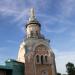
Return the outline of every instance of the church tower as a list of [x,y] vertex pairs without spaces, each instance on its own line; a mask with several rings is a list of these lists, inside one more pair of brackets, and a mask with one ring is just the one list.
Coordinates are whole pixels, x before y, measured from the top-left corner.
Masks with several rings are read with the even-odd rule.
[[45,38],[41,33],[41,25],[37,20],[34,13],[34,9],[32,8],[30,12],[30,16],[28,21],[26,25],[25,24],[26,32],[26,37],[21,44],[20,47],[18,55],[18,61],[21,62],[25,63],[25,75],[56,75],[56,69],[55,60],[55,56],[50,46],[49,45],[49,40],[45,39]]

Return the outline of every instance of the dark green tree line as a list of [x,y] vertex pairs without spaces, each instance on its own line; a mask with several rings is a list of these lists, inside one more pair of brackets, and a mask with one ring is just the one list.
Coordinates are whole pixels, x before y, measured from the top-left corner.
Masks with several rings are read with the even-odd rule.
[[66,64],[67,74],[70,75],[75,75],[75,67],[73,63],[69,62]]

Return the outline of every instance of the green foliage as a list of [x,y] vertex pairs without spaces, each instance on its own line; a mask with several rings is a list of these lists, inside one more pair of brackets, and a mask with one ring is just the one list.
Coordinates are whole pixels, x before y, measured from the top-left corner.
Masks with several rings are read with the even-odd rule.
[[73,63],[69,62],[66,64],[66,67],[68,75],[75,75],[75,67]]
[[61,75],[61,73],[57,73],[57,75]]

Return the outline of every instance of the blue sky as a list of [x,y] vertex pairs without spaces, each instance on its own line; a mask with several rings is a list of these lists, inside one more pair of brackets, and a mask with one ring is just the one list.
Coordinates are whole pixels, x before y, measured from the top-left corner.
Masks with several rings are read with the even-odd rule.
[[74,63],[75,65],[75,0],[33,0],[35,1],[31,0],[0,0],[0,63],[3,64],[3,63],[6,59],[11,58],[16,59],[17,57],[19,47],[20,43],[24,37],[25,36],[24,27],[28,19],[29,15],[29,9],[33,7],[34,7],[36,14],[36,16],[38,20],[41,24],[42,28],[42,32],[45,36],[46,38],[51,40],[50,46],[51,46],[56,56],[56,63],[57,71],[62,73],[66,73],[66,71],[65,64],[69,61]]

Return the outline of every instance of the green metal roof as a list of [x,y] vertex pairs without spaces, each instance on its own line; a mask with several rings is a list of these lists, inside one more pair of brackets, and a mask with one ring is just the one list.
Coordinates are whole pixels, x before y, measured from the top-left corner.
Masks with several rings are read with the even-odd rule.
[[3,69],[8,70],[6,69],[12,70],[12,68],[8,66],[2,65],[0,65],[0,69]]
[[[22,63],[12,59],[8,59],[10,60],[6,60],[5,65],[0,65],[0,70],[7,71],[7,72],[11,72],[12,70],[12,75],[24,75],[24,63]],[[10,73],[9,75],[11,75]]]

